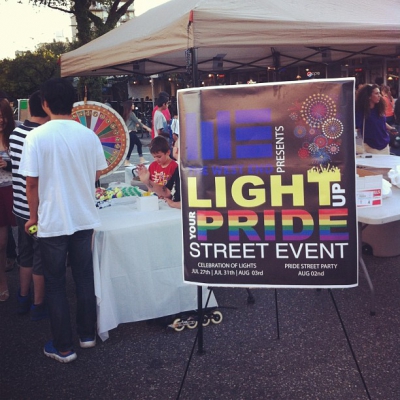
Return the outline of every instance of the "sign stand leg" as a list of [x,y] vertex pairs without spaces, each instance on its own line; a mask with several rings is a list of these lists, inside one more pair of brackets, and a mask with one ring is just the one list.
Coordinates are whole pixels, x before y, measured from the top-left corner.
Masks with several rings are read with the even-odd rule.
[[354,360],[359,374],[365,390],[367,395],[368,399],[371,400],[371,397],[360,367],[353,349],[342,318],[331,289],[328,289],[333,303],[340,321],[342,328],[343,331],[347,341],[350,351]]
[[366,228],[367,224],[363,225],[363,224],[359,222],[358,225],[358,234],[359,256],[359,265],[361,268],[367,281],[369,287],[371,292],[370,309],[370,315],[373,316],[375,315],[375,294],[374,287],[369,275],[367,267],[364,260],[363,261],[362,246],[362,230]]
[[248,294],[247,303],[250,304],[254,304],[255,302],[255,300],[254,296],[249,288],[246,288],[247,294]]
[[[198,342],[198,349],[197,354],[201,355],[205,354],[205,350],[203,348],[203,328],[204,328],[202,323],[204,314],[202,298],[202,286],[197,286],[198,308],[198,328],[195,340],[193,344],[191,352],[186,367],[185,371],[176,399],[177,400],[179,399],[183,388],[188,371],[194,352],[195,347]],[[207,307],[212,292],[212,288],[209,288],[209,294],[206,303],[206,307]]]
[[197,288],[198,312],[198,333],[197,337],[198,341],[198,349],[197,354],[201,355],[205,353],[203,346],[203,323],[204,315],[202,295],[202,286],[198,286]]

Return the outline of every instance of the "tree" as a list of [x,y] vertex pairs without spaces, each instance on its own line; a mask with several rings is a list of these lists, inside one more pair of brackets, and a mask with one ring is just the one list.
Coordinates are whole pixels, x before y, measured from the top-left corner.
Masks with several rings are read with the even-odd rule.
[[51,78],[60,76],[59,59],[61,54],[70,50],[70,43],[54,42],[47,44],[40,45],[34,52],[29,51],[22,54],[13,59],[5,59],[0,62],[0,87],[13,98],[26,98],[41,86],[43,82]]
[[[32,3],[39,6],[46,6],[52,9],[58,10],[75,16],[77,27],[77,43],[75,43],[75,48],[83,45],[111,30],[115,28],[119,20],[125,15],[129,8],[134,2],[134,0],[37,0],[28,0]],[[78,96],[84,99],[86,88],[90,96],[90,100],[102,101],[102,88],[103,78],[81,78],[78,87]],[[90,10],[94,4],[97,8],[102,7],[107,13],[107,17],[105,21]]]
[[[75,16],[77,24],[77,39],[80,45],[86,44],[95,38],[100,36],[116,27],[118,22],[126,13],[128,9],[134,2],[134,0],[99,0],[95,1],[91,0],[29,0],[32,4],[46,6],[52,9],[58,10]],[[105,21],[93,13],[90,9],[93,4],[96,4],[103,8],[107,11],[108,15]]]

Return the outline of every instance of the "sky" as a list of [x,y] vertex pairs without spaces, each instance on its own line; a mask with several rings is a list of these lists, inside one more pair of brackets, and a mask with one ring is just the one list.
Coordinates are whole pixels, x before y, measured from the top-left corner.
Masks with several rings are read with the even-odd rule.
[[[55,40],[63,41],[72,37],[70,17],[68,14],[42,6],[32,6],[28,0],[0,0],[0,36],[2,40],[0,47],[0,60],[7,58],[15,58],[15,51],[20,51],[35,50],[37,44],[51,42]],[[166,2],[170,0],[135,0],[135,15],[138,16],[149,9]]]

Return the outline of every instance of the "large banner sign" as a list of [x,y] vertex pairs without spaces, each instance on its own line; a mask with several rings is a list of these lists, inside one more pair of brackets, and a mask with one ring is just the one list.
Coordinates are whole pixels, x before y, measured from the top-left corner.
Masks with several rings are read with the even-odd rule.
[[354,79],[341,79],[188,89],[178,91],[179,114],[181,135],[181,177],[184,255],[184,281],[190,283],[219,286],[301,287],[350,287],[358,285],[358,252],[355,181],[356,177],[354,141]]

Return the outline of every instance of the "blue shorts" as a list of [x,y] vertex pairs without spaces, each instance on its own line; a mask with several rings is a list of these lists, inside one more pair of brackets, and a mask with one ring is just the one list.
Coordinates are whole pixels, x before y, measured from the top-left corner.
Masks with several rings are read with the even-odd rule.
[[33,274],[38,275],[43,275],[43,272],[39,245],[38,240],[29,235],[25,231],[25,226],[26,220],[20,217],[16,216],[16,219],[18,227],[18,262],[21,268],[33,268]]

